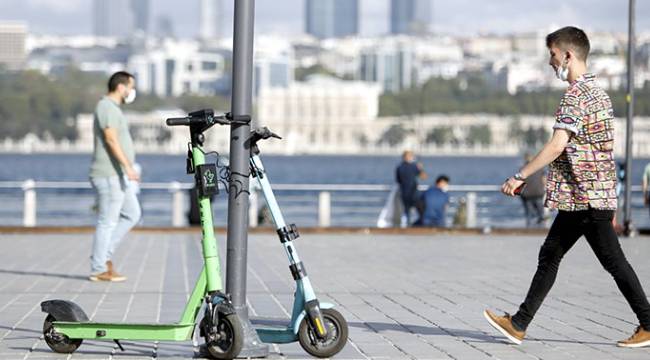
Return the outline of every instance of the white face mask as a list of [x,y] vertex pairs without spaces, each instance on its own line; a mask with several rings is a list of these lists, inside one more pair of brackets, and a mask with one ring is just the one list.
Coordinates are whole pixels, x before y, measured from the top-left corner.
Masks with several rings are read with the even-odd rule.
[[[567,81],[569,72],[568,66],[559,65],[556,69],[555,68],[557,78],[563,81]],[[565,60],[564,62],[566,62],[566,57]]]
[[132,104],[136,97],[136,91],[135,89],[131,89],[126,97],[125,99],[124,97],[124,103],[127,104]]

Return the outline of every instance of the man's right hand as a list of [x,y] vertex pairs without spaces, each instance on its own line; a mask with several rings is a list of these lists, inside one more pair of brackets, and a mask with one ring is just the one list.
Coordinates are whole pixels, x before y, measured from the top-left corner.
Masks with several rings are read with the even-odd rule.
[[126,169],[126,174],[128,179],[132,181],[136,181],[138,182],[140,181],[140,177],[139,175],[132,166],[128,166]]

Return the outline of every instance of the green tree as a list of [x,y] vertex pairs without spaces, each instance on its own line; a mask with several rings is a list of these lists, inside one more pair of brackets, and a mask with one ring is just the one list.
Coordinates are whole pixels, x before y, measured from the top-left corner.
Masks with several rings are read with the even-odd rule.
[[404,128],[402,124],[393,124],[384,132],[379,140],[379,144],[388,144],[391,146],[395,146],[401,144],[409,133],[409,131]]
[[452,128],[448,126],[444,126],[442,127],[434,128],[427,133],[425,141],[427,143],[434,143],[439,146],[446,144],[455,142],[456,140],[454,136]]
[[475,126],[470,126],[466,141],[470,144],[475,145],[473,144],[478,144],[487,145],[491,143],[492,139],[492,134],[490,129],[488,125],[473,125]]
[[310,75],[318,74],[331,76],[334,77],[338,77],[336,74],[327,68],[320,64],[316,64],[306,68],[302,67],[296,68],[294,74],[296,80],[300,81],[304,81]]

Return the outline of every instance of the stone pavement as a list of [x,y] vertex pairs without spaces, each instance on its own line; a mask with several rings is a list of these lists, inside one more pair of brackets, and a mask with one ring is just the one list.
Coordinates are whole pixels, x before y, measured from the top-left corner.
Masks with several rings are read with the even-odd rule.
[[[508,345],[484,320],[481,313],[484,308],[513,312],[524,296],[536,265],[537,251],[544,236],[438,235],[303,234],[296,245],[321,299],[334,302],[350,324],[350,340],[337,359],[650,359],[650,349],[618,349],[614,341],[630,336],[636,325],[636,319],[607,273],[601,268],[583,239],[566,257],[554,288],[528,331],[528,340],[521,346]],[[100,321],[173,322],[179,318],[183,305],[201,265],[199,233],[132,233],[121,248],[114,262],[130,279],[123,283],[93,283],[86,280],[92,234],[0,234],[0,359],[114,359],[189,358],[197,356],[197,346],[191,342],[169,343],[124,342],[125,352],[121,352],[112,342],[87,341],[71,356],[52,353],[42,339],[41,329],[44,316],[38,304],[43,300],[55,298],[70,299],[80,304],[92,319]],[[248,297],[252,316],[286,318],[291,307],[293,286],[284,252],[273,234],[252,234],[249,245]],[[650,237],[622,240],[628,257],[638,273],[646,289],[650,289]],[[269,359],[310,358],[297,344],[271,346]]]

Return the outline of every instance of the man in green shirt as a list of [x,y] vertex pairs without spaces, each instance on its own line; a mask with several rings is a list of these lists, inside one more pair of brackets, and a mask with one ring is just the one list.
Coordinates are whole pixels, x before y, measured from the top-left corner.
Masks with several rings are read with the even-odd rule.
[[128,123],[120,107],[121,104],[132,102],[135,98],[135,84],[133,75],[122,71],[111,75],[108,84],[108,93],[98,102],[94,114],[94,147],[92,163],[90,169],[90,181],[97,194],[98,206],[98,216],[91,257],[91,281],[123,281],[127,278],[119,274],[113,268],[112,257],[121,240],[140,219],[141,211],[136,193],[137,183],[140,179],[134,168],[135,156],[132,139],[129,132]]

